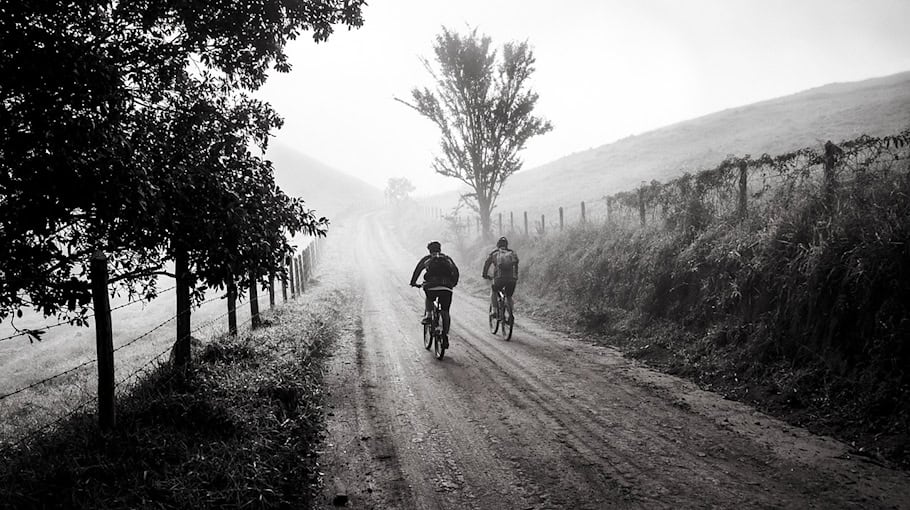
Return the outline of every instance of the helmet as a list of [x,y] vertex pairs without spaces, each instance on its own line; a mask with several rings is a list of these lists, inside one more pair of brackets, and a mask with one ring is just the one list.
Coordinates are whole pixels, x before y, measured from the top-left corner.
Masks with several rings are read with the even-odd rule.
[[427,248],[430,253],[440,252],[441,250],[441,244],[437,241],[432,241],[427,244]]
[[497,249],[498,248],[507,248],[508,246],[508,241],[506,237],[500,237],[496,244]]

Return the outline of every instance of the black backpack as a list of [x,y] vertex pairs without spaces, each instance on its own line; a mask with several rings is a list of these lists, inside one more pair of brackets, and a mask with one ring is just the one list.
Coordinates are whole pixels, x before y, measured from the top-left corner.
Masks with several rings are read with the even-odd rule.
[[426,282],[448,286],[453,285],[454,275],[452,267],[452,263],[448,256],[441,253],[435,253],[430,255],[425,264],[426,273],[424,277]]

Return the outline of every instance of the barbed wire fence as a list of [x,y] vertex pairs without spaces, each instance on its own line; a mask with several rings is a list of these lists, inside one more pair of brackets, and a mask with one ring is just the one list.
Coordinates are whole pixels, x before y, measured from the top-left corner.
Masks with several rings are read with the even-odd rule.
[[[495,212],[490,219],[490,230],[493,235],[516,235],[535,238],[562,231],[571,225],[623,229],[662,228],[690,228],[693,221],[707,223],[720,220],[740,221],[750,216],[773,215],[805,196],[821,196],[832,201],[829,206],[838,207],[833,190],[847,185],[857,190],[874,181],[900,178],[910,170],[910,128],[894,135],[881,137],[863,136],[836,144],[829,142],[820,147],[808,147],[775,156],[764,154],[756,158],[730,156],[713,168],[681,176],[664,183],[658,181],[644,182],[636,188],[545,211]],[[444,213],[441,208],[427,207],[424,212],[433,219],[445,219],[460,235],[481,237],[482,229],[479,217]]]
[[[305,292],[305,286],[312,277],[321,247],[318,238],[314,238],[305,249],[287,260],[287,277],[282,279],[282,294],[284,303],[288,302],[288,290],[290,290],[290,299],[295,301]],[[0,440],[0,449],[12,450],[24,445],[41,434],[65,422],[81,411],[99,400],[96,394],[82,400],[63,414],[45,423],[26,431],[16,440]],[[0,403],[10,398],[27,392],[99,362],[97,357],[0,395]],[[166,347],[116,382],[113,387],[122,390],[128,382],[155,368],[156,362],[160,367],[162,358],[174,349],[174,341],[167,341]],[[250,315],[238,325],[243,327],[250,322],[254,327],[259,317],[258,306],[260,301],[268,298],[270,308],[275,309],[274,277],[270,277],[267,288],[269,293],[260,295],[250,292],[249,299],[235,304],[240,305],[250,304]],[[112,352],[118,352],[148,337],[176,319],[182,314],[178,313],[159,323],[150,329],[113,349]],[[37,329],[24,329],[0,339],[1,342],[27,335],[31,335],[40,340],[40,335],[48,330],[66,325],[73,325],[74,321],[66,320]],[[235,308],[229,310],[194,327],[190,333],[197,333],[203,329],[212,326],[229,315],[235,313]],[[125,308],[137,303],[148,302],[143,300],[132,300],[109,309],[108,313]],[[197,310],[206,304],[219,300],[225,299],[227,295],[217,295],[198,304]],[[159,296],[177,287],[173,286],[160,292]],[[93,313],[83,318],[87,319],[93,317]]]

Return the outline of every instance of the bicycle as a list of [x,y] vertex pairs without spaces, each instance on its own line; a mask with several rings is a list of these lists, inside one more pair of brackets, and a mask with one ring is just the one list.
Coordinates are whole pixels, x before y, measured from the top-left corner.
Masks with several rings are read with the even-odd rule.
[[[430,317],[430,324],[423,324],[423,340],[425,349],[429,350],[432,348],[435,356],[438,360],[442,360],[446,349],[443,336],[442,311],[438,297],[433,300]],[[422,286],[415,285],[418,289]]]
[[507,342],[511,339],[514,325],[514,316],[503,291],[500,288],[497,292],[497,305],[495,311],[491,302],[489,306],[489,324],[491,333],[495,334],[499,331]]

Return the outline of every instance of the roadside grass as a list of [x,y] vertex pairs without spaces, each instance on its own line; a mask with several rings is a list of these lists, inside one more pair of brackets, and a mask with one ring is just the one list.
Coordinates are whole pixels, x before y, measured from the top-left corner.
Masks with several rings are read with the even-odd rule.
[[310,508],[318,491],[319,476],[316,449],[322,425],[322,362],[326,347],[338,336],[337,310],[343,301],[340,291],[315,287],[297,303],[288,303],[267,315],[264,327],[232,337],[225,335],[208,344],[194,346],[194,371],[181,375],[166,362],[141,377],[118,401],[117,428],[106,434],[98,433],[93,412],[78,413],[56,429],[38,437],[17,450],[3,452],[0,467],[0,506],[23,508]]
[[[87,327],[64,325],[48,330],[40,342],[29,342],[27,337],[21,336],[0,343],[0,396],[38,383],[37,385],[0,401],[0,445],[16,443],[28,433],[69,413],[78,404],[94,398],[97,373],[95,335],[93,324]],[[173,343],[175,336],[175,324],[172,319],[175,311],[174,294],[170,290],[149,303],[138,303],[116,310],[112,314],[115,355],[115,377],[119,381],[138,370]],[[192,312],[193,336],[207,341],[227,331],[227,319],[222,316],[226,309],[225,299],[217,299],[218,293],[212,290],[206,299],[214,299]],[[33,312],[27,312],[15,322],[18,327],[38,329],[57,322],[55,318],[45,318]],[[237,308],[238,321],[243,324],[250,319],[249,304]],[[0,324],[0,337],[15,333],[8,323]],[[83,364],[81,368],[45,383],[39,382]],[[267,293],[262,293],[260,309],[268,308]],[[113,299],[114,306],[125,304],[126,298]],[[130,380],[118,385],[118,392],[129,386]],[[129,342],[144,335],[138,342]]]
[[744,222],[724,220],[705,224],[696,229],[571,228],[564,232],[513,243],[523,260],[517,312],[532,311],[553,321],[568,323],[660,369],[692,379],[705,388],[752,405],[812,431],[832,435],[855,447],[854,453],[910,470],[910,308],[910,201],[910,177],[896,173],[891,180],[843,185],[832,208],[821,197],[810,193],[767,215],[754,215]]

